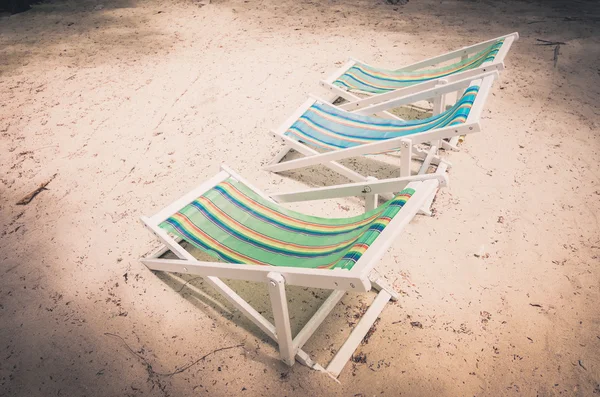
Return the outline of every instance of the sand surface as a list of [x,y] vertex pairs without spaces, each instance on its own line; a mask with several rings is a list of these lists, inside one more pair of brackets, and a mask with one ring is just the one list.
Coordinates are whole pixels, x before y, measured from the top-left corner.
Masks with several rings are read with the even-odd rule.
[[[224,0],[211,2],[114,1],[46,2],[23,14],[0,16],[0,395],[5,396],[262,396],[432,396],[589,396],[600,393],[600,173],[599,169],[600,11],[594,2],[412,0],[404,6],[389,6],[381,0],[295,1]],[[281,147],[267,131],[283,120],[312,92],[324,94],[316,83],[351,56],[386,67],[395,67],[516,30],[520,33],[485,109],[482,132],[468,137],[460,151],[444,154],[452,163],[451,186],[438,194],[435,217],[417,217],[385,256],[378,268],[403,295],[399,302],[385,308],[374,334],[357,352],[366,355],[366,363],[348,363],[337,382],[298,364],[290,369],[280,362],[275,348],[260,331],[199,280],[151,273],[137,260],[158,245],[137,219],[140,215],[151,214],[217,172],[223,161],[268,192],[346,182],[321,166],[276,176],[260,169]],[[317,361],[326,364],[373,293],[346,297],[305,348]],[[327,293],[296,288],[290,291],[294,329],[313,312]],[[359,200],[334,200],[317,205],[295,205],[297,209],[328,216],[343,216],[360,211]],[[237,281],[230,284],[269,318],[265,287]],[[359,171],[379,177],[395,175],[395,169],[370,158],[349,161]],[[56,173],[55,179],[27,206],[14,203]],[[539,46],[536,38],[562,42],[557,68],[553,68],[553,46]],[[193,363],[185,372],[167,375]]]

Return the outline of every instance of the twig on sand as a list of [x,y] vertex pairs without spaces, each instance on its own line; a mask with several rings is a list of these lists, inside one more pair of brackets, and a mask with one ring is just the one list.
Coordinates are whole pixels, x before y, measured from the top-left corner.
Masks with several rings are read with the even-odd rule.
[[183,372],[187,370],[201,361],[214,354],[220,351],[227,350],[244,346],[243,344],[219,348],[208,353],[198,359],[187,365],[172,372],[168,373],[161,373],[154,371],[151,364],[142,356],[133,350],[122,337],[116,334],[106,332],[104,335],[120,339],[128,351],[142,361],[150,377],[155,376],[161,376],[166,377],[175,375]]
[[51,178],[39,185],[39,187],[35,189],[35,190],[25,196],[15,204],[18,205],[26,205],[33,200],[33,198],[37,196],[38,194],[44,190],[47,190],[46,187],[56,176],[56,172]]
[[155,132],[160,126],[169,113],[170,109],[172,109],[179,101],[188,91],[198,80],[198,79],[203,75],[199,74],[198,75],[188,86],[174,101],[171,105],[171,106],[165,113],[154,129]]
[[560,46],[562,45],[566,45],[566,43],[565,42],[557,41],[551,41],[540,39],[536,39],[539,43],[535,44],[537,45],[550,46],[555,46],[554,51],[553,61],[554,63],[554,68],[557,68],[558,58],[560,54]]
[[189,280],[184,284],[182,286],[177,292],[179,293],[180,292],[189,284],[193,281],[199,279],[203,278],[201,277],[196,277],[194,278],[193,278]]
[[565,42],[555,41],[551,41],[540,39],[535,39],[541,43],[535,44],[538,45],[543,45],[547,46],[558,45],[566,45],[566,43]]
[[217,352],[231,349],[244,346],[243,344],[240,344],[232,346],[219,348],[210,352],[193,362],[173,372],[166,374],[162,375],[165,376],[172,376],[183,372],[195,365],[209,356]]

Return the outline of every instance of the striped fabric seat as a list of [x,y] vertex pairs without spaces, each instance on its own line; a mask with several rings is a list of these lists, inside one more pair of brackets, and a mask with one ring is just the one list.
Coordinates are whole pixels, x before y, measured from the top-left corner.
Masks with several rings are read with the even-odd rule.
[[374,67],[358,62],[332,83],[333,84],[348,91],[368,94],[377,94],[391,91],[408,86],[443,77],[453,74],[477,68],[486,62],[492,62],[505,40],[500,40],[487,48],[459,62],[446,66],[434,69],[410,71],[394,70],[388,70]]
[[339,109],[332,105],[323,103],[315,103],[285,132],[286,136],[318,149],[331,150],[342,149],[383,140],[401,137],[438,128],[464,123],[468,116],[479,89],[477,84],[469,87],[459,101],[453,106],[444,112],[426,119],[405,121],[359,115]]
[[172,234],[180,237],[210,255],[229,263],[332,269],[350,269],[385,228],[412,195],[415,190],[408,188],[399,193],[396,197],[379,207],[362,215],[348,218],[324,218],[305,215],[283,208],[263,198],[237,180],[230,178],[216,186],[160,224],[161,228]]

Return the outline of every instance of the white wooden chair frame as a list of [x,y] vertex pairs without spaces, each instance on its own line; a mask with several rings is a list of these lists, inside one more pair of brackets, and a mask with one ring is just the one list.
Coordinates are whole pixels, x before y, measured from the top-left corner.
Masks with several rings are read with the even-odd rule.
[[[337,162],[337,160],[400,149],[400,177],[407,177],[411,175],[410,165],[413,157],[424,160],[417,174],[425,174],[431,164],[447,167],[449,164],[436,155],[443,139],[455,137],[481,131],[480,116],[493,82],[498,76],[497,70],[481,74],[476,80],[468,78],[445,84],[438,83],[434,86],[425,89],[405,95],[401,95],[354,111],[354,113],[365,115],[373,115],[389,109],[431,98],[439,98],[437,105],[434,109],[434,115],[442,112],[444,105],[444,98],[446,94],[465,89],[474,84],[479,84],[479,90],[467,119],[463,124],[434,129],[428,131],[338,150],[321,153],[306,145],[285,135],[286,131],[293,125],[300,116],[316,102],[327,102],[314,97],[309,99],[294,112],[291,116],[272,132],[276,137],[284,142],[285,146],[264,169],[273,172],[281,172],[316,165],[323,165],[355,182],[365,182],[369,178]],[[293,149],[302,154],[302,158],[281,162],[287,153]],[[415,146],[422,143],[430,143],[430,150],[419,149]]]
[[[438,187],[448,185],[446,173],[439,173],[389,179],[381,181],[372,179],[367,183],[355,183],[287,193],[267,195],[254,187],[228,167],[222,165],[221,172],[151,217],[141,217],[142,222],[164,243],[159,250],[141,260],[150,270],[192,274],[201,276],[213,287],[272,339],[278,343],[281,360],[291,366],[296,360],[309,367],[337,377],[389,300],[397,300],[398,294],[380,277],[372,277],[373,268],[428,198]],[[159,224],[216,185],[231,177],[241,182],[266,199],[278,203],[293,202],[352,196],[364,196],[367,210],[377,207],[378,193],[399,191],[408,186],[416,191],[380,235],[350,270],[340,269],[311,269],[287,267],[276,267],[199,261],[180,245],[178,240],[160,228]],[[379,290],[377,297],[329,364],[326,370],[314,361],[301,349],[347,291],[364,292],[370,291],[372,287]],[[292,338],[285,287],[291,285],[334,290],[297,335]],[[219,278],[235,279],[267,283],[275,322],[271,323]],[[172,251],[179,259],[161,259],[162,254]]]
[[345,110],[355,110],[391,99],[417,93],[422,90],[438,86],[443,79],[447,83],[475,77],[482,73],[490,71],[502,71],[504,67],[504,59],[513,43],[518,40],[519,34],[516,32],[482,42],[453,51],[400,68],[398,71],[415,71],[423,68],[435,66],[447,61],[460,58],[464,60],[470,55],[482,50],[499,40],[505,39],[493,61],[485,63],[479,67],[450,75],[445,77],[406,87],[385,93],[371,95],[365,98],[359,96],[333,84],[336,80],[357,63],[365,63],[352,58],[325,79],[320,81],[320,85],[324,87],[332,93],[331,102],[340,97],[350,101],[339,106]]

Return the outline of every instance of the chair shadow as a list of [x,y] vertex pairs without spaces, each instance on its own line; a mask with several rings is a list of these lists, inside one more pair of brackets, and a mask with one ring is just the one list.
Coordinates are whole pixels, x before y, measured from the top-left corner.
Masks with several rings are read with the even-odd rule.
[[[277,352],[277,344],[249,319],[238,310],[224,297],[204,281],[203,277],[187,274],[160,272],[153,272],[162,282],[212,319],[221,327],[227,329],[230,333],[235,334],[238,327],[258,339],[272,346]],[[331,291],[321,289],[292,286],[286,286],[286,291],[289,308],[292,331],[292,335],[296,335],[315,313],[328,296]],[[268,320],[273,324],[274,322],[270,305],[270,299],[266,284],[239,280],[222,280],[243,299]],[[214,258],[183,241],[179,244],[199,260],[215,262]],[[285,367],[280,360],[264,354],[254,354],[251,359],[272,365],[278,363]],[[160,257],[166,259],[179,259],[169,251]],[[319,330],[331,330],[331,326],[323,324]],[[224,322],[220,317],[229,320]]]
[[[400,155],[396,152],[390,153],[356,157],[338,161],[340,164],[365,176],[370,176],[380,179],[386,179],[400,177]],[[294,170],[285,171],[278,173],[281,176],[289,178],[313,187],[329,186],[349,183],[354,182],[340,174],[331,170],[322,164]],[[301,158],[304,156],[292,149],[282,160],[282,162]],[[411,173],[417,173],[422,163],[416,159],[411,162]]]

